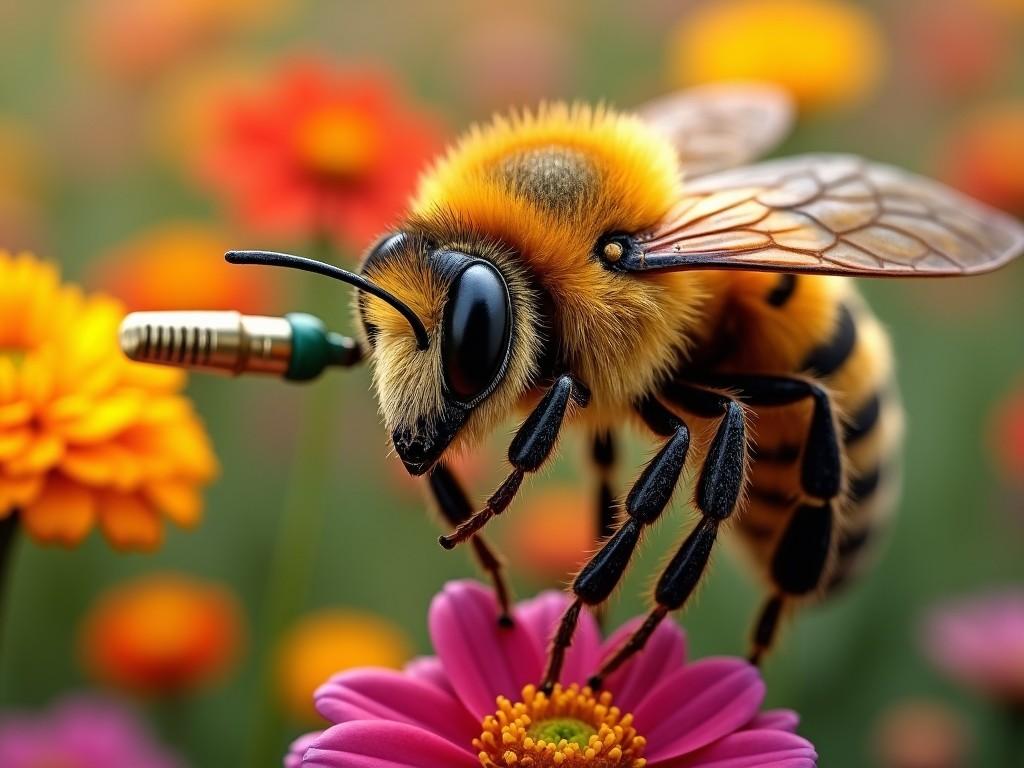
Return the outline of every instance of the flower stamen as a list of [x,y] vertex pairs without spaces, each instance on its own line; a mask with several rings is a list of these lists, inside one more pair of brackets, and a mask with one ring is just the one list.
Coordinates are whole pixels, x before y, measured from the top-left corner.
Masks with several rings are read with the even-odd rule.
[[483,718],[481,736],[473,741],[483,768],[546,768],[552,766],[563,768],[643,768],[647,762],[642,756],[646,743],[633,726],[633,716],[612,705],[612,695],[606,691],[595,693],[589,688],[574,684],[566,688],[558,684],[548,696],[532,684],[523,688],[521,701],[514,703],[504,697],[498,697],[496,713]]

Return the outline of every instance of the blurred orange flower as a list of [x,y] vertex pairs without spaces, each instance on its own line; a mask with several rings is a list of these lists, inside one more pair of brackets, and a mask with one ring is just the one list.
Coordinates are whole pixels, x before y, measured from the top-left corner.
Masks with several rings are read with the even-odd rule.
[[1024,216],[1024,107],[1024,102],[1010,102],[990,105],[968,117],[956,127],[940,148],[938,163],[941,176],[949,183],[968,194],[1019,216]]
[[863,7],[838,0],[723,0],[705,4],[682,18],[675,29],[671,46],[671,74],[675,82],[680,85],[726,80],[759,80],[773,82],[789,90],[803,109],[822,110],[850,106],[863,100],[876,85],[883,70],[885,55],[882,35],[874,18]]
[[72,17],[73,31],[87,60],[98,69],[121,80],[142,81],[162,73],[166,68],[202,51],[212,49],[225,40],[231,32],[274,19],[285,4],[278,0],[146,0],[142,2],[125,2],[121,0],[86,0]]
[[971,758],[973,737],[964,718],[940,702],[923,700],[909,700],[891,707],[883,713],[875,727],[874,748],[879,768],[961,768],[973,764]]
[[1024,385],[998,403],[990,421],[994,458],[1006,481],[1012,485],[1024,487]]
[[410,644],[404,633],[395,625],[379,616],[340,609],[326,609],[309,614],[299,620],[285,635],[279,645],[277,656],[278,685],[284,709],[298,721],[315,723],[321,720],[314,709],[313,692],[333,675],[352,668],[369,666],[399,669],[411,656]]
[[224,261],[222,254],[240,244],[225,233],[201,224],[182,222],[162,225],[144,233],[115,249],[95,267],[92,283],[123,301],[129,310],[221,309],[264,314],[272,309],[275,283],[281,277],[259,270],[246,270],[231,266]]
[[551,487],[542,490],[523,505],[509,521],[507,540],[510,561],[519,569],[545,584],[564,584],[596,548],[598,534],[594,499],[574,488]]
[[130,363],[117,347],[117,329],[124,312],[119,302],[101,295],[84,295],[75,285],[61,285],[57,268],[26,254],[14,256],[0,250],[0,518],[19,512],[24,527],[37,541],[76,546],[97,523],[113,546],[123,549],[152,549],[162,541],[162,515],[183,527],[197,524],[202,507],[198,488],[211,480],[217,467],[206,433],[181,390],[186,379],[179,371]]
[[146,694],[180,694],[222,677],[239,655],[243,636],[242,614],[236,598],[223,587],[199,581],[180,574],[151,574],[113,588],[98,599],[84,620],[82,631],[82,654],[87,668],[99,680],[112,686]]
[[255,232],[286,237],[307,237],[321,233],[337,237],[345,246],[362,248],[400,212],[421,170],[440,147],[438,126],[430,116],[406,103],[386,77],[360,72],[336,72],[321,64],[305,62],[290,64],[276,73],[263,93],[226,98],[218,110],[213,144],[204,162],[204,175],[211,187],[223,194],[243,224]]

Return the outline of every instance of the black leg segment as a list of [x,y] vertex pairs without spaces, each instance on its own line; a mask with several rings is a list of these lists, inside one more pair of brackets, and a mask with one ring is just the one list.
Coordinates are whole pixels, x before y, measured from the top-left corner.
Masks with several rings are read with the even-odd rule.
[[603,541],[614,532],[616,519],[616,500],[612,485],[612,473],[616,461],[614,437],[610,431],[596,434],[593,441],[592,450],[592,461],[597,471],[598,479],[598,485],[596,497],[596,529],[598,541]]
[[[827,574],[835,537],[835,500],[843,490],[844,474],[841,436],[827,392],[814,379],[763,375],[722,375],[701,381],[735,391],[742,400],[752,405],[766,407],[787,405],[808,399],[814,404],[803,448],[803,458],[800,468],[800,481],[803,499],[794,499],[796,506],[777,545],[770,564],[770,575],[777,593],[767,601],[758,617],[752,639],[751,659],[756,662],[769,650],[774,640],[785,600],[810,595],[818,590]],[[816,352],[812,369],[820,374],[824,369],[835,370],[847,357],[854,337],[847,330],[849,314],[845,310],[835,344]],[[877,415],[877,401],[866,405],[858,420],[863,426],[854,425],[854,432],[869,430]],[[848,489],[855,492],[870,488],[871,474]]]
[[[590,682],[599,688],[604,679],[642,649],[655,628],[669,612],[683,607],[696,588],[707,569],[720,524],[731,516],[739,504],[745,480],[747,457],[745,414],[741,405],[732,397],[696,388],[679,386],[672,389],[673,400],[682,399],[698,413],[719,415],[718,426],[699,475],[694,502],[702,517],[664,569],[655,589],[656,606],[644,623],[603,665]],[[671,445],[672,437],[666,445]]]
[[[668,504],[684,468],[690,440],[689,430],[684,422],[655,400],[651,399],[637,405],[640,414],[656,433],[669,436],[658,453],[649,461],[627,496],[624,508],[626,514],[618,528],[584,566],[573,582],[572,589],[577,599],[563,617],[566,642],[570,642],[576,622],[572,615],[574,607],[582,604],[597,606],[606,601],[621,579],[639,542],[643,528],[657,520]],[[561,655],[556,655],[559,649],[553,647],[545,677],[541,684],[543,689],[550,690],[557,680],[561,670]]]
[[451,549],[469,539],[484,527],[493,517],[502,513],[509,505],[517,493],[525,474],[536,471],[549,457],[558,437],[566,413],[571,401],[580,407],[586,407],[590,397],[589,390],[580,382],[568,374],[559,377],[520,427],[509,448],[508,457],[514,469],[486,502],[484,508],[474,514],[449,535],[441,536],[438,541],[445,549]]
[[[460,525],[472,516],[473,508],[463,488],[450,469],[442,463],[437,463],[428,476],[428,483],[443,518],[451,526]],[[472,544],[475,556],[481,569],[488,574],[494,586],[500,609],[498,620],[504,626],[511,626],[510,594],[504,577],[502,561],[481,535],[472,537]]]

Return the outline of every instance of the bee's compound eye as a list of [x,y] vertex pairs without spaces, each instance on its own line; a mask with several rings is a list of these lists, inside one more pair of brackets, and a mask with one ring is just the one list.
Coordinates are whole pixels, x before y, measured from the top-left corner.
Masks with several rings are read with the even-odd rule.
[[470,401],[484,393],[495,383],[507,356],[511,334],[511,310],[509,293],[504,280],[498,271],[486,262],[476,261],[459,273],[451,286],[444,312],[442,350],[445,380],[449,391],[461,401]]

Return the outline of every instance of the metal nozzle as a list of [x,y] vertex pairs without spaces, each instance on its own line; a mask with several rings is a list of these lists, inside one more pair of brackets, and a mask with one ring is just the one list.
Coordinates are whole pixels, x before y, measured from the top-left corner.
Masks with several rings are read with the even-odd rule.
[[294,314],[283,317],[251,316],[232,311],[131,312],[122,322],[119,333],[120,345],[126,356],[135,361],[201,370],[218,371],[234,375],[253,372],[276,375],[295,380],[315,379],[328,365],[350,365],[360,357],[358,346],[350,339],[327,331],[319,320],[308,315]]

